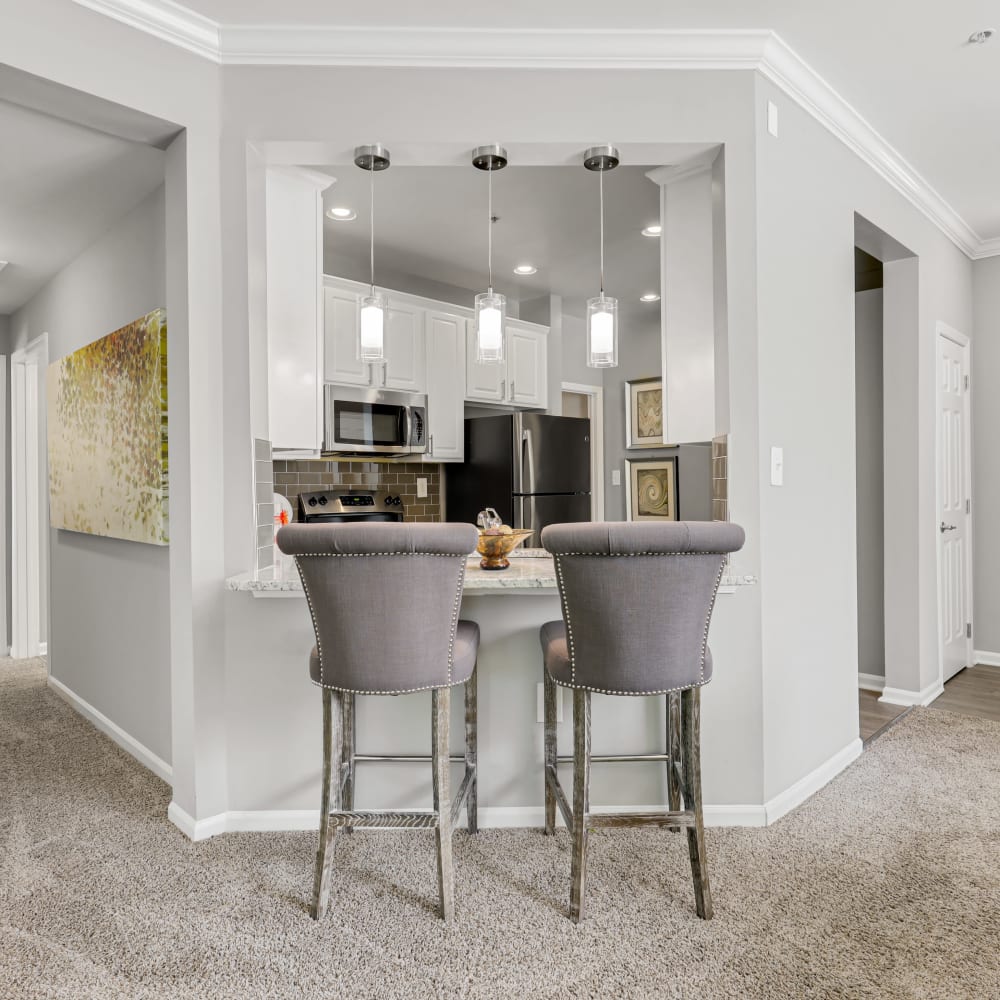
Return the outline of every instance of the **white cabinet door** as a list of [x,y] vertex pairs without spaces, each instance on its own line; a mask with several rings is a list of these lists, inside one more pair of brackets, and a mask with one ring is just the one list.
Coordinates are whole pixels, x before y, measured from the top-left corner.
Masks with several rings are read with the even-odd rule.
[[510,320],[507,326],[507,346],[508,350],[507,373],[508,380],[507,401],[517,406],[545,408],[547,404],[547,336],[537,330]]
[[390,298],[387,312],[385,330],[385,351],[387,362],[379,379],[383,387],[417,393],[427,392],[424,310],[409,305],[393,304]]
[[464,403],[462,375],[465,361],[467,320],[449,313],[428,310],[425,315],[428,411],[428,450],[423,459],[429,462],[464,461]]
[[325,347],[324,381],[355,385],[369,385],[371,378],[370,366],[357,360],[357,331],[360,318],[360,297],[355,293],[327,284],[324,288],[324,313]]
[[507,376],[505,366],[501,364],[481,364],[476,361],[475,320],[467,321],[465,375],[465,399],[472,401],[501,402],[505,401]]

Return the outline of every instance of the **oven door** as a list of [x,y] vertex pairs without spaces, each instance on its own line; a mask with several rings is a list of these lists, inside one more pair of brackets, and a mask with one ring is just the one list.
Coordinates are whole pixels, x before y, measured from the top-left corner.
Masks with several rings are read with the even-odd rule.
[[328,384],[325,388],[324,437],[323,452],[398,455],[408,455],[414,450],[411,441],[412,408],[410,394],[389,392],[381,390],[354,390]]

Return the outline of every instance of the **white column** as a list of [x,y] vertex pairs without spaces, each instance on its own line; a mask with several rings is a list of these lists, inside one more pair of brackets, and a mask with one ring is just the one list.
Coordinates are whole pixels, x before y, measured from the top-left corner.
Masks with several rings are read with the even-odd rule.
[[704,159],[690,165],[654,169],[647,176],[661,187],[661,329],[665,443],[676,444],[711,440],[716,435],[715,339],[715,284],[713,250],[713,183],[712,160]]

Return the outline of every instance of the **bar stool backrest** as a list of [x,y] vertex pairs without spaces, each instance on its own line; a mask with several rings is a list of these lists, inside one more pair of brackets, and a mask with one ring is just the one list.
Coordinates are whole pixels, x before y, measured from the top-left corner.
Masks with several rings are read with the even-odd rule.
[[321,686],[357,693],[393,694],[450,686],[456,633],[467,556],[476,548],[477,528],[467,524],[380,523],[374,524],[292,524],[279,530],[277,540],[282,551],[295,556],[315,629]]
[[743,547],[744,529],[728,522],[617,523],[613,522],[548,525],[542,532],[541,543],[554,557],[566,631],[573,686],[616,694],[646,694],[663,693],[704,684],[709,624],[726,554]]

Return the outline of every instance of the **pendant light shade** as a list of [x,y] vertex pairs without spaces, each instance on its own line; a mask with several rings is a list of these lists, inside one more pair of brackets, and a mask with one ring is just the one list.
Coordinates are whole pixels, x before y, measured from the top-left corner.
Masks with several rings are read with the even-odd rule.
[[473,151],[472,162],[475,167],[488,172],[488,267],[489,271],[488,290],[475,297],[476,358],[479,363],[503,364],[505,355],[506,296],[494,291],[492,284],[492,228],[496,220],[492,208],[492,173],[507,166],[507,151],[498,145],[481,146]]
[[370,294],[363,298],[361,302],[357,341],[357,360],[369,364],[385,364],[384,334],[386,303],[385,298],[377,293],[374,280],[374,174],[390,167],[390,152],[379,144],[356,147],[354,158],[355,165],[370,173]]
[[584,154],[584,168],[599,173],[600,223],[600,294],[587,301],[587,366],[595,368],[618,367],[618,300],[604,294],[604,214],[603,177],[605,172],[616,168],[620,159],[617,149],[610,145],[591,147]]

